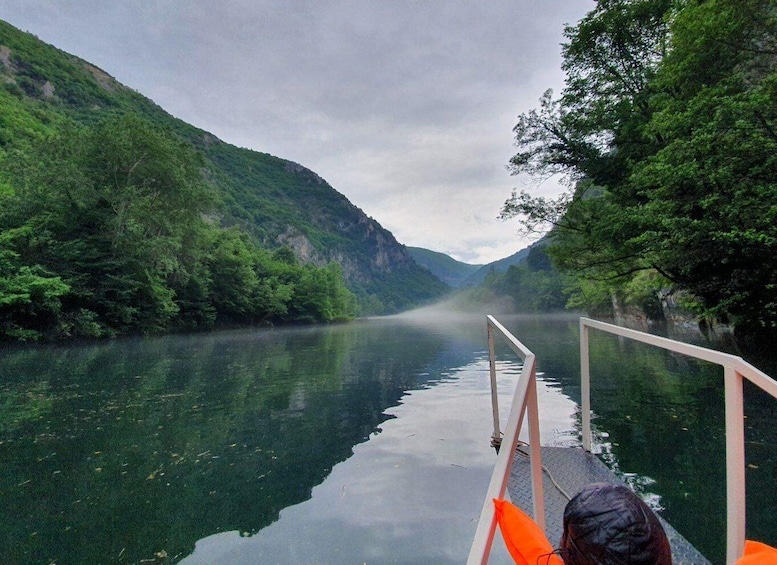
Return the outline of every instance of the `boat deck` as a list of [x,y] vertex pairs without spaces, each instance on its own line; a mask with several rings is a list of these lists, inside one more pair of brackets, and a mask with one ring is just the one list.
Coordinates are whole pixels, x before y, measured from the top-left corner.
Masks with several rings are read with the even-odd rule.
[[[564,509],[568,500],[553,483],[548,474],[552,475],[559,487],[572,497],[586,485],[595,482],[605,482],[613,484],[625,484],[595,456],[579,448],[551,447],[541,447],[542,463],[548,472],[543,472],[543,486],[545,498],[546,534],[554,547],[558,547],[562,532]],[[528,454],[519,449],[516,453],[508,483],[508,490],[512,502],[531,515],[532,511],[531,483]],[[702,565],[710,563],[692,545],[664,520],[659,516],[670,543],[674,565]]]

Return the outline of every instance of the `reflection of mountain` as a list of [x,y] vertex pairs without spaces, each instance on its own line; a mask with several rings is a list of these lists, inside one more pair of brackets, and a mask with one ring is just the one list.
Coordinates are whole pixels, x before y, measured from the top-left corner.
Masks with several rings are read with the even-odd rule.
[[63,563],[103,562],[110,555],[134,563],[163,552],[172,559],[190,553],[196,540],[219,531],[256,532],[276,519],[283,508],[309,498],[312,489],[386,418],[384,409],[397,404],[403,393],[436,378],[421,372],[445,345],[445,339],[410,327],[399,330],[379,321],[335,327],[122,341],[96,346],[12,352],[1,361],[0,374],[37,375],[32,383],[19,381],[0,384],[2,397],[19,400],[0,406],[0,419],[13,416],[18,423],[5,428],[0,446],[0,489],[4,563],[40,562],[51,557]]

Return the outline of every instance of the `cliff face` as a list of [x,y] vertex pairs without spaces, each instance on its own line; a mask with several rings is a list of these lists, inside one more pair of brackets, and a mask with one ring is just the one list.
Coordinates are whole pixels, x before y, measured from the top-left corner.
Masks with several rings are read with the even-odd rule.
[[220,185],[228,195],[225,222],[241,224],[268,247],[289,246],[300,260],[322,266],[333,261],[340,265],[349,288],[361,298],[367,313],[391,313],[437,298],[451,289],[430,272],[417,264],[402,244],[376,220],[369,217],[317,174],[301,165],[265,154],[230,147],[221,141],[205,146],[204,151],[221,170],[227,169],[233,176]]
[[405,246],[398,243],[391,233],[333,189],[315,173],[295,164],[285,169],[299,179],[298,190],[287,191],[284,197],[296,199],[296,214],[288,218],[286,223],[264,222],[264,226],[273,226],[278,235],[267,234],[274,245],[284,245],[292,249],[299,260],[321,266],[334,262],[341,266],[347,284],[362,300],[365,313],[386,313],[395,312],[436,298],[448,291],[449,287],[413,260]]
[[378,272],[386,274],[405,269],[416,269],[417,265],[403,245],[399,244],[391,233],[336,191],[317,174],[295,163],[288,162],[284,170],[300,178],[302,184],[308,187],[303,193],[301,210],[307,223],[321,231],[343,239],[328,246],[316,246],[300,228],[290,224],[277,236],[276,241],[293,249],[298,258],[303,261],[321,265],[334,261],[342,266],[347,280],[368,283],[369,273]]
[[[404,247],[398,243],[391,233],[384,229],[374,220],[363,214],[350,221],[338,219],[336,223],[336,233],[341,233],[346,242],[342,244],[318,249],[304,233],[292,225],[288,225],[276,238],[278,244],[291,248],[301,261],[320,266],[333,262],[340,264],[347,281],[363,284],[368,284],[370,280],[370,273],[380,272],[385,274],[418,268]],[[347,244],[357,242],[364,251],[364,254],[350,252]],[[316,224],[326,224],[324,216],[314,217]],[[321,227],[331,229],[331,225]]]
[[617,324],[643,331],[648,332],[656,328],[663,328],[670,337],[705,334],[713,333],[719,336],[731,334],[734,329],[716,319],[701,318],[683,306],[683,298],[688,296],[687,292],[664,289],[657,293],[655,305],[648,307],[625,303],[623,299],[613,294],[611,298],[612,308],[612,317]]
[[[53,122],[78,124],[89,127],[109,115],[128,113],[137,115],[157,126],[171,131],[200,152],[203,158],[203,176],[222,205],[218,220],[225,226],[237,225],[248,231],[262,246],[272,249],[283,245],[290,246],[300,260],[318,265],[334,262],[341,264],[348,285],[362,301],[367,313],[387,313],[410,307],[440,296],[449,288],[428,271],[418,266],[399,242],[375,220],[367,216],[314,172],[296,163],[266,154],[233,146],[168,114],[150,100],[117,82],[106,72],[89,63],[46,44],[0,20],[0,88],[13,95],[17,108],[28,107],[31,118],[27,123],[0,123],[0,141],[16,137],[31,139],[48,133]],[[40,108],[45,108],[46,120],[35,121]]]

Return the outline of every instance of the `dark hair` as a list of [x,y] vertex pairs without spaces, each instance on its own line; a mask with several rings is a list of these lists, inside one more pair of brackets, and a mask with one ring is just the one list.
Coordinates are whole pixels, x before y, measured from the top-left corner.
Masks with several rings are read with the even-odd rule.
[[638,496],[625,486],[595,483],[587,486],[569,501],[564,511],[561,550],[565,565],[671,565],[671,550],[665,533],[656,515]]

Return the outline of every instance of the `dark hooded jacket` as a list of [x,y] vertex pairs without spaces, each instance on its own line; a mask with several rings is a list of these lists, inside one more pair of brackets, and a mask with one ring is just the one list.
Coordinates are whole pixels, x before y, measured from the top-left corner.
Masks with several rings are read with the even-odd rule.
[[657,517],[644,501],[625,486],[596,483],[587,486],[568,503],[564,512],[561,554],[566,565],[671,565],[671,550],[665,533]]

